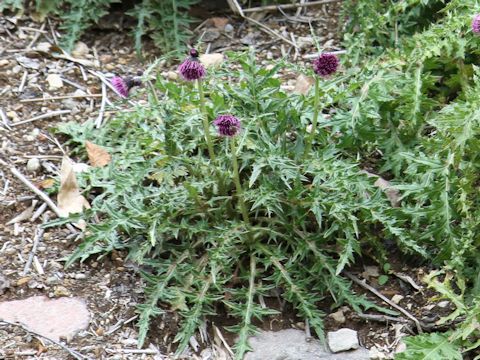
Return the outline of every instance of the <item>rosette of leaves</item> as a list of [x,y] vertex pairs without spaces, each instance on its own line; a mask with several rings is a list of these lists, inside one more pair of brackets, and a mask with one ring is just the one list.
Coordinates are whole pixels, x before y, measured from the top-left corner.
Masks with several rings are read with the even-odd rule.
[[363,248],[370,248],[380,258],[385,258],[381,245],[384,238],[396,240],[413,252],[418,248],[401,228],[402,224],[390,215],[390,205],[383,192],[376,188],[357,163],[341,155],[326,137],[315,143],[309,163],[302,163],[305,129],[313,112],[313,99],[309,96],[286,93],[276,75],[281,63],[269,70],[256,65],[253,54],[238,56],[230,54],[230,61],[241,64],[240,71],[226,65],[207,78],[207,111],[211,120],[220,112],[235,113],[242,121],[242,131],[237,137],[239,165],[251,227],[246,227],[235,204],[230,159],[225,138],[215,142],[217,161],[211,162],[204,150],[199,100],[191,85],[158,79],[156,86],[161,98],[130,113],[125,113],[94,132],[91,126],[63,125],[59,130],[72,136],[72,142],[82,143],[86,138],[112,151],[112,162],[108,167],[92,170],[84,175],[85,189],[94,188],[101,194],[92,201],[92,214],[102,218],[100,223],[90,225],[89,234],[70,259],[68,264],[117,249],[127,249],[131,260],[139,264],[146,284],[145,301],[139,308],[140,344],[145,341],[150,321],[168,309],[178,310],[183,319],[176,337],[179,353],[183,350],[200,325],[220,310],[238,320],[230,329],[240,336],[235,348],[238,360],[249,349],[247,339],[255,330],[255,321],[269,316],[279,309],[264,307],[262,299],[278,294],[293,305],[299,317],[306,319],[319,337],[323,337],[323,313],[319,305],[322,300],[331,299],[336,306],[347,303],[358,312],[376,306],[350,290],[350,283],[341,276],[343,269],[351,264]]

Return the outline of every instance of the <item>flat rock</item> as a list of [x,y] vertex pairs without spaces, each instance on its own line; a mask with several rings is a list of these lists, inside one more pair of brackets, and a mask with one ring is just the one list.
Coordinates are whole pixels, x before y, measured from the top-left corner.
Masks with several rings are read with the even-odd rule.
[[358,339],[356,331],[348,328],[343,328],[336,331],[327,333],[327,339],[330,350],[335,353],[345,351],[352,349],[359,349],[359,344]]
[[305,332],[294,329],[287,329],[276,332],[269,332],[262,331],[257,335],[249,339],[249,343],[252,348],[252,352],[247,353],[244,360],[338,360],[369,360],[369,355],[368,350],[361,348],[357,350],[346,352],[339,354],[332,354],[317,339],[306,340]]
[[20,323],[29,329],[49,338],[57,341],[62,337],[72,337],[78,332],[87,328],[89,321],[90,315],[85,303],[81,298],[63,298],[51,300],[43,296],[35,296],[21,300],[0,302],[0,318],[7,321]]

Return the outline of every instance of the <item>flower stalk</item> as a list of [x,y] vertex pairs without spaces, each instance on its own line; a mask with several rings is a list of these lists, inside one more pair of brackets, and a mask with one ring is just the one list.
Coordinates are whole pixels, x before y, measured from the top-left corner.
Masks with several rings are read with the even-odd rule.
[[240,180],[238,162],[236,153],[237,151],[235,141],[235,137],[231,137],[230,142],[231,153],[232,158],[233,172],[234,183],[235,183],[238,202],[243,219],[246,225],[250,228],[250,222],[248,213],[245,205],[243,193],[243,189]]
[[318,122],[319,108],[319,99],[320,95],[319,84],[319,78],[317,77],[315,78],[314,109],[314,113],[313,117],[311,130],[306,139],[306,143],[304,153],[304,158],[308,157],[312,147],[313,140],[315,136]]
[[202,119],[205,136],[206,141],[208,149],[210,159],[213,161],[215,160],[215,155],[213,147],[213,143],[210,134],[209,128],[208,115],[205,104],[205,98],[204,94],[202,80],[197,78],[197,82],[200,100],[200,105],[202,113]]

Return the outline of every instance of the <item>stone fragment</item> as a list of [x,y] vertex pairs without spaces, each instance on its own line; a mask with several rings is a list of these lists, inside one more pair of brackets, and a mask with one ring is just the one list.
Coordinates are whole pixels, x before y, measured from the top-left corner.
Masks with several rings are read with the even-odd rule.
[[40,169],[40,162],[38,158],[32,158],[28,160],[26,168],[27,168],[27,171],[32,172],[34,172]]
[[54,296],[57,297],[67,297],[71,295],[71,293],[68,289],[63,286],[59,286],[61,285],[57,286],[56,286],[54,290]]
[[336,331],[327,333],[327,339],[330,350],[335,353],[359,348],[359,344],[357,334],[357,332],[351,329],[347,328],[343,328]]
[[335,321],[340,324],[345,323],[346,320],[343,312],[340,308],[338,311],[330,314],[328,315]]
[[369,360],[368,351],[365,349],[360,349],[340,354],[332,354],[316,339],[307,339],[304,331],[292,329],[287,329],[276,332],[264,331],[249,339],[249,343],[253,350],[246,354],[244,360],[332,360]]
[[89,48],[84,42],[78,41],[80,42],[77,42],[72,52],[72,56],[79,58],[85,57],[89,52]]
[[9,65],[9,60],[5,59],[1,59],[0,62],[0,67],[5,67]]
[[49,74],[46,79],[49,85],[49,90],[57,90],[63,87],[63,81],[59,74]]
[[405,297],[399,294],[395,294],[397,295],[394,295],[391,299],[394,303],[399,304],[401,300],[405,299],[403,298]]
[[76,333],[87,328],[90,315],[85,303],[82,299],[76,298],[64,298],[51,300],[43,296],[35,296],[25,299],[12,301],[0,302],[0,318],[10,322],[17,322],[34,331],[42,335],[57,341],[62,337],[69,338],[73,337]]

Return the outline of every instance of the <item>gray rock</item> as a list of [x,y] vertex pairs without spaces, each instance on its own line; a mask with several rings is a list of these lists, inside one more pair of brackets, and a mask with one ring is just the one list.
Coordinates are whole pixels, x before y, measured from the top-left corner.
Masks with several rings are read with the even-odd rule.
[[327,333],[327,339],[330,350],[335,353],[345,351],[352,349],[359,349],[359,344],[357,334],[357,332],[351,329],[343,328],[336,331]]
[[249,343],[252,348],[252,352],[247,353],[244,360],[338,360],[369,360],[369,354],[367,350],[363,348],[356,350],[339,354],[332,354],[321,344],[319,340],[313,339],[307,342],[304,330],[287,329],[276,332],[261,332],[256,336],[250,338]]

